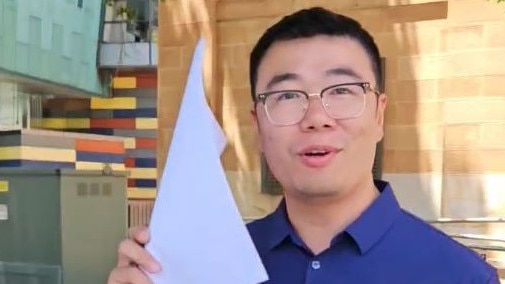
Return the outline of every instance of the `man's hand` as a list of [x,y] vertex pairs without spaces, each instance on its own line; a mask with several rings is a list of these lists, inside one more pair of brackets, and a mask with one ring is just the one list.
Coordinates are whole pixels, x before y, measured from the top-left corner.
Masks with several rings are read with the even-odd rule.
[[161,268],[158,262],[145,250],[144,245],[149,241],[150,237],[148,229],[144,227],[137,227],[130,230],[129,238],[120,243],[118,251],[118,259],[117,266],[111,271],[107,284],[150,284],[152,283],[146,274],[140,269],[142,269],[150,273],[157,273]]

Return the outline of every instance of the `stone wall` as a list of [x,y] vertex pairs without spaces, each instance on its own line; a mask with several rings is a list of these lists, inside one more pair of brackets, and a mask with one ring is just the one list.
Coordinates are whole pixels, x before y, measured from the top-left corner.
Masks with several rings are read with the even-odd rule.
[[402,204],[424,219],[494,216],[505,216],[505,155],[505,6],[487,0],[453,0],[445,1],[413,0],[299,0],[165,0],[160,8],[159,69],[159,87],[158,104],[159,114],[158,167],[163,168],[194,46],[198,37],[203,36],[207,42],[207,60],[205,64],[206,94],[213,111],[225,130],[230,142],[223,156],[223,162],[240,210],[245,218],[255,218],[265,215],[275,207],[279,197],[260,193],[260,161],[257,149],[255,132],[249,112],[251,104],[248,86],[248,57],[254,43],[265,29],[285,14],[304,7],[320,5],[357,18],[374,36],[386,61],[386,92],[389,97],[385,130],[383,169],[384,177],[392,183]]

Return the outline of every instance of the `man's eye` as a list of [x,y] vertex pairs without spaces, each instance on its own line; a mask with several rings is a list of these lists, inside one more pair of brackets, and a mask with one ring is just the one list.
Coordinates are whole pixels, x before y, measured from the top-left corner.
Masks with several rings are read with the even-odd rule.
[[286,100],[299,98],[301,95],[301,94],[294,92],[285,92],[278,94],[277,100]]
[[348,87],[338,87],[331,89],[328,93],[331,95],[355,95],[359,93],[359,89],[358,88]]
[[355,93],[350,89],[345,87],[337,87],[339,88],[335,88],[330,91],[330,94],[337,95],[347,94],[351,94]]

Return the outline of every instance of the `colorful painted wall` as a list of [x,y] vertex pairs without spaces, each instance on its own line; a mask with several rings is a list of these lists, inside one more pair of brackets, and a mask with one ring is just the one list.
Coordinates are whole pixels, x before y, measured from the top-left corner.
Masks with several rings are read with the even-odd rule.
[[114,137],[97,135],[92,135],[41,130],[24,130],[4,131],[0,133],[0,167],[21,167],[29,169],[67,169],[90,170],[102,170],[108,166],[111,170],[125,171],[125,158],[126,152],[123,139]]
[[38,127],[42,128],[72,132],[89,133],[121,137],[125,138],[125,156],[124,163],[126,168],[130,173],[128,180],[128,197],[135,199],[147,199],[154,198],[156,193],[158,176],[156,151],[157,139],[157,76],[156,72],[135,73],[120,73],[113,79],[113,98],[91,98],[77,99],[65,98],[53,99],[46,101],[43,107],[43,118]]

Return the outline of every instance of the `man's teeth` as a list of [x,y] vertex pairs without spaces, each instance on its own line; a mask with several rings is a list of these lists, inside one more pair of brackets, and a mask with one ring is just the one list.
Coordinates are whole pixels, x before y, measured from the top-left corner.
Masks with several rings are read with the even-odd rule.
[[327,151],[321,150],[314,150],[316,151],[312,151],[305,153],[308,155],[323,155],[327,153]]

